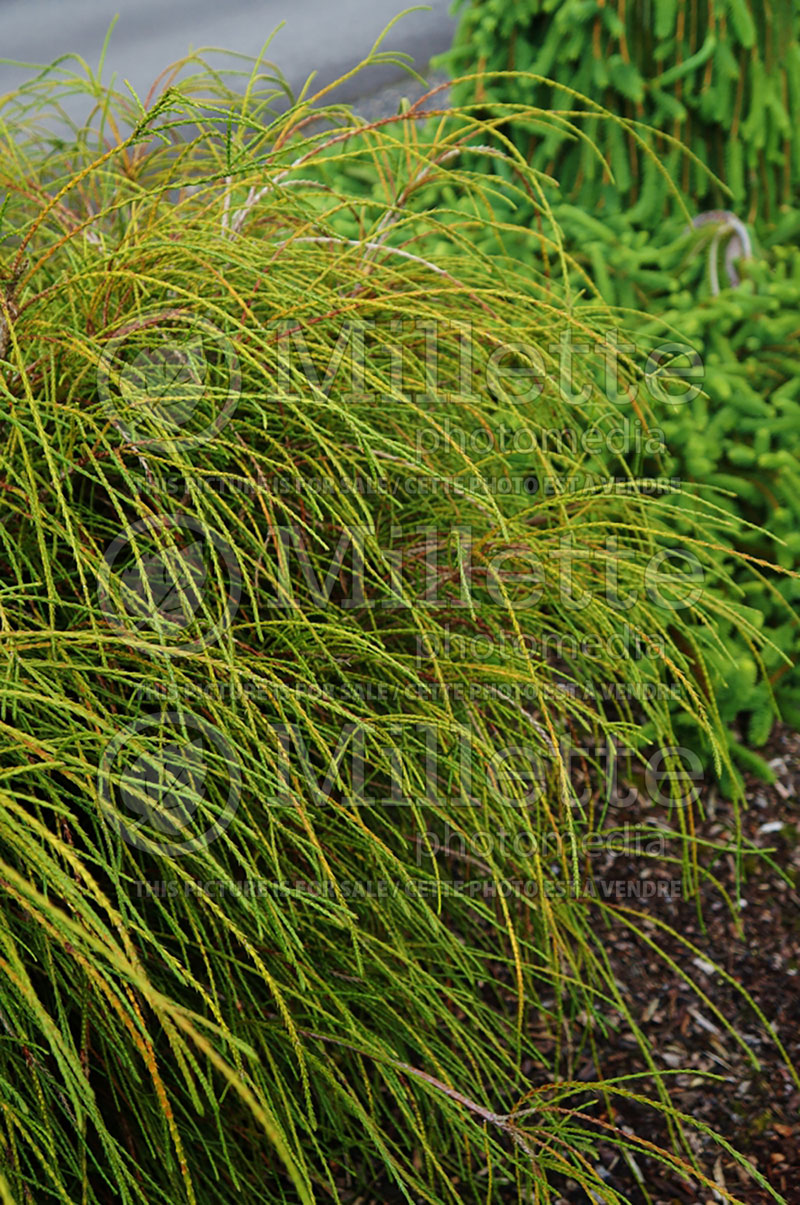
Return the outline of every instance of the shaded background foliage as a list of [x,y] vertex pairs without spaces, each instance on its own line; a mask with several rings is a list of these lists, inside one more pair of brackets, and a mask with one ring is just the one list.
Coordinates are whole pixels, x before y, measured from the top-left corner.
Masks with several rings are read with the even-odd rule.
[[[440,60],[456,71],[485,73],[458,83],[453,94],[460,103],[552,105],[574,129],[545,131],[526,121],[512,136],[526,160],[556,181],[548,195],[570,252],[608,305],[645,312],[648,319],[626,317],[629,327],[647,337],[665,324],[698,350],[706,367],[703,397],[664,419],[666,450],[660,465],[671,475],[725,493],[714,500],[741,523],[735,543],[749,554],[795,571],[798,566],[800,411],[797,398],[800,285],[796,250],[800,161],[796,115],[800,110],[800,11],[788,0],[769,5],[740,0],[669,0],[665,3],[602,4],[589,0],[542,0],[511,6],[489,0],[458,5],[461,23],[452,50]],[[767,766],[752,757],[751,747],[764,744],[777,713],[795,725],[800,717],[798,589],[796,580],[770,573],[755,581],[734,570],[740,601],[751,607],[776,645],[761,664],[735,622],[724,627],[725,652],[711,652],[720,703],[739,760],[769,777]],[[530,245],[525,237],[505,239],[487,231],[485,246],[525,256]],[[726,215],[729,210],[749,224],[753,255],[746,259]],[[717,210],[719,221],[690,235],[686,219]],[[537,207],[522,205],[513,217],[523,226],[537,223]],[[607,113],[623,113],[640,124],[625,134]],[[679,183],[689,213],[681,213],[667,182]],[[481,169],[501,173],[509,169],[483,159]],[[721,262],[725,251],[734,279]],[[532,74],[509,76],[511,68]]]
[[[792,0],[764,4],[750,0],[669,0],[605,3],[595,0],[524,0],[509,6],[501,0],[465,0],[456,6],[461,19],[452,50],[442,59],[455,73],[486,72],[479,80],[464,80],[453,93],[459,104],[497,100],[535,107],[596,112],[597,107],[642,123],[648,130],[636,129],[658,153],[662,164],[643,156],[633,133],[624,134],[616,123],[601,119],[593,123],[592,138],[613,173],[613,182],[591,145],[579,143],[557,129],[520,134],[519,146],[533,166],[556,177],[565,199],[579,203],[590,212],[624,210],[631,222],[655,229],[666,215],[664,173],[679,184],[696,209],[719,208],[723,201],[749,221],[776,218],[782,205],[793,203],[800,174],[800,134],[792,116],[800,107],[800,14]],[[701,162],[695,167],[674,142],[687,146]],[[495,73],[518,71],[512,82]],[[727,185],[721,190],[708,170]]]

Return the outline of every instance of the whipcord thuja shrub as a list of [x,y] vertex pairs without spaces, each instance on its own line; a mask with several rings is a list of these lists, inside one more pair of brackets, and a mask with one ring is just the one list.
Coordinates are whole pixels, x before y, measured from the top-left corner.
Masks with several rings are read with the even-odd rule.
[[[619,1110],[641,1098],[666,1115],[673,1146],[658,1157],[710,1189],[670,1098],[670,1081],[604,955],[603,926],[617,906],[593,890],[586,838],[623,839],[612,769],[640,784],[653,779],[642,724],[660,751],[658,851],[691,892],[704,874],[692,836],[696,804],[675,746],[666,694],[675,693],[722,760],[719,722],[686,631],[718,620],[715,512],[676,543],[669,495],[643,490],[623,457],[605,481],[532,501],[506,443],[534,439],[539,474],[571,481],[584,461],[573,441],[547,446],[543,434],[617,421],[621,403],[597,391],[594,361],[564,376],[564,346],[606,337],[607,311],[575,306],[556,228],[540,235],[535,271],[481,255],[474,239],[491,219],[496,190],[464,173],[476,210],[464,220],[411,199],[466,138],[485,143],[487,131],[467,114],[429,134],[412,113],[357,128],[345,111],[304,102],[276,117],[266,77],[255,70],[235,96],[210,71],[162,93],[148,110],[89,81],[96,116],[87,128],[49,139],[28,125],[50,89],[81,85],[54,70],[2,105],[3,188],[1,637],[0,784],[0,1050],[3,1202],[446,1201],[554,1200],[566,1175],[610,1201],[622,1200],[597,1167],[597,1139],[649,1152],[648,1136],[619,1129]],[[650,1074],[642,1080],[578,1081],[579,1061],[618,1024],[638,1035]],[[342,194],[324,183],[326,163],[352,155],[385,186],[382,204]],[[645,430],[650,418],[643,366],[624,355],[615,380]],[[508,149],[522,189],[538,181]],[[665,388],[662,356],[647,380]]]

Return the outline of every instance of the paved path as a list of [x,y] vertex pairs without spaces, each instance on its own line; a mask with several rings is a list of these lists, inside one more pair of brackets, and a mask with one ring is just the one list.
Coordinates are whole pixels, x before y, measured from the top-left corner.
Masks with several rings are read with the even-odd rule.
[[[117,71],[119,85],[127,77],[143,99],[159,71],[192,48],[212,46],[254,56],[281,20],[286,22],[272,43],[267,56],[277,63],[295,91],[315,69],[319,85],[329,82],[353,67],[368,51],[377,36],[402,7],[404,0],[0,0],[0,57],[44,64],[67,52],[79,53],[96,70],[107,29],[116,12],[121,14],[112,36],[104,77]],[[416,69],[424,74],[429,58],[449,46],[455,22],[449,14],[449,0],[429,0],[431,11],[415,12],[403,18],[389,35],[382,48],[406,51],[414,56]],[[371,68],[336,94],[345,101],[367,96],[396,81],[403,73],[394,67]],[[31,72],[0,63],[0,96],[15,86]]]

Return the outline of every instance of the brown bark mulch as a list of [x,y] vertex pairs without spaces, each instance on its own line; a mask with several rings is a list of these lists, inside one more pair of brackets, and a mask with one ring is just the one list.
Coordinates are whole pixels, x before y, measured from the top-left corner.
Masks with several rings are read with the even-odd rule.
[[[747,854],[738,892],[734,856],[707,851],[702,860],[731,898],[733,911],[717,886],[705,879],[698,902],[684,898],[635,901],[637,923],[678,966],[690,972],[700,989],[743,1039],[744,1048],[683,978],[626,926],[622,912],[607,932],[606,947],[614,972],[637,1022],[653,1046],[657,1066],[689,1070],[672,1078],[669,1091],[675,1106],[716,1131],[755,1165],[770,1185],[792,1205],[800,1205],[800,1093],[776,1045],[745,998],[710,965],[715,963],[746,989],[774,1027],[793,1066],[800,1067],[800,735],[779,727],[774,731],[765,756],[778,777],[773,785],[747,778],[747,806],[742,815],[742,831],[757,849],[770,850],[774,868],[758,854]],[[597,1150],[604,1180],[636,1205],[686,1205],[726,1199],[688,1174],[684,1177],[637,1153],[629,1160],[609,1146],[601,1145]],[[753,1205],[774,1199],[743,1172],[732,1157],[705,1134],[686,1128],[700,1164],[721,1188]],[[647,1070],[638,1043],[623,1023],[599,1051],[600,1071],[609,1077]],[[711,785],[700,795],[706,816],[698,817],[697,834],[723,845],[735,830],[734,810]],[[669,1145],[666,1127],[652,1109],[616,1099],[611,1121],[652,1142]],[[599,871],[628,881],[645,875],[674,879],[675,867],[621,856],[607,862]],[[656,927],[651,918],[658,916],[697,947],[696,954]],[[582,1190],[565,1182],[564,1202],[586,1201]],[[579,1078],[594,1079],[598,1070],[589,1057],[578,1071]],[[701,1071],[724,1076],[722,1083],[702,1079]],[[644,1079],[629,1086],[640,1093],[647,1086]]]

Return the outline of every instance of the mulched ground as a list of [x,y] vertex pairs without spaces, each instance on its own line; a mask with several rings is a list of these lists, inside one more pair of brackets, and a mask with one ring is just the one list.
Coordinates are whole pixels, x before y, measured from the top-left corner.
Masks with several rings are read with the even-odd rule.
[[[732,899],[741,929],[718,888],[707,882],[701,893],[701,923],[696,902],[685,899],[642,901],[636,905],[642,923],[666,954],[692,974],[701,990],[738,1032],[760,1064],[759,1070],[698,994],[620,920],[608,933],[607,947],[615,975],[643,1032],[653,1042],[657,1064],[693,1069],[672,1079],[671,1095],[677,1107],[713,1128],[749,1159],[790,1205],[800,1204],[800,1093],[777,1049],[747,1001],[709,965],[712,959],[747,989],[776,1030],[794,1067],[800,1067],[800,735],[778,728],[767,749],[767,758],[778,777],[773,786],[748,778],[748,806],[743,816],[743,832],[757,848],[774,850],[770,857],[790,882],[755,853],[745,859],[745,879],[737,895],[734,858],[709,851],[703,860]],[[685,1178],[636,1153],[634,1167],[610,1147],[599,1147],[600,1164],[607,1182],[637,1205],[685,1205],[726,1199],[691,1177]],[[711,1139],[690,1129],[691,1142],[703,1169],[722,1188],[753,1205],[774,1199],[742,1172],[734,1160]],[[601,1071],[607,1076],[647,1070],[639,1048],[624,1026],[600,1050]],[[666,1130],[653,1110],[619,1101],[613,1122],[650,1141],[668,1145]],[[711,786],[702,796],[707,817],[698,824],[698,834],[720,844],[734,831],[733,809]],[[675,867],[622,856],[594,868],[597,875],[633,880],[645,875],[674,879]],[[674,927],[698,948],[697,956],[655,928],[648,916],[656,916]],[[563,1202],[587,1200],[576,1186],[565,1183]],[[714,1085],[695,1074],[703,1070],[724,1076],[724,1082]],[[594,1079],[598,1071],[587,1058],[578,1078]]]

